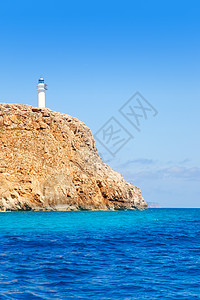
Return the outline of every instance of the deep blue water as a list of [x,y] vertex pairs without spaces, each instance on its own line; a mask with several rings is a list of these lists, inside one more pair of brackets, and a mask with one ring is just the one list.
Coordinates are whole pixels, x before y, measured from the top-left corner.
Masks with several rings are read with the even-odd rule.
[[146,211],[96,212],[13,212],[0,214],[0,299],[115,299],[200,299],[200,209],[150,209]]

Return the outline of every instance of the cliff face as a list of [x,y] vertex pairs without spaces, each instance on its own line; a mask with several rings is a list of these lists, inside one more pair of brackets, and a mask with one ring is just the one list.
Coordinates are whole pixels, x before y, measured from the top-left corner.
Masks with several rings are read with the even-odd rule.
[[26,105],[4,104],[0,104],[0,210],[74,210],[87,209],[96,210],[100,209],[104,210],[111,209],[143,209],[147,208],[147,204],[142,198],[140,189],[125,181],[121,175],[112,169],[102,161],[98,154],[92,134],[89,128],[83,123],[77,119],[65,114],[55,112],[48,109],[41,109]]

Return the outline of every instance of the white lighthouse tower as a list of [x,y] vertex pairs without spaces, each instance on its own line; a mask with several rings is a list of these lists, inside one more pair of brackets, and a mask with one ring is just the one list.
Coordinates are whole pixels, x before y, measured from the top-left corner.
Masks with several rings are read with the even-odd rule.
[[38,90],[37,88],[38,94],[38,107],[43,108],[45,108],[45,91],[48,89],[46,88],[47,86],[44,82],[44,80],[41,76],[38,81],[38,86],[37,84]]

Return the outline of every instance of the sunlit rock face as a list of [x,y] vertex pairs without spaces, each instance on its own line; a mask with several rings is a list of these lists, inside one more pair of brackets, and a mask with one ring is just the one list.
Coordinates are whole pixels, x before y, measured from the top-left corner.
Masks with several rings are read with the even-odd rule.
[[28,105],[0,104],[0,211],[13,210],[108,210],[131,209],[146,209],[147,205],[142,196],[140,189],[125,181],[122,176],[107,165],[102,161],[98,154],[93,136],[89,128],[82,122],[77,119],[65,114],[56,112],[43,108],[36,108]]

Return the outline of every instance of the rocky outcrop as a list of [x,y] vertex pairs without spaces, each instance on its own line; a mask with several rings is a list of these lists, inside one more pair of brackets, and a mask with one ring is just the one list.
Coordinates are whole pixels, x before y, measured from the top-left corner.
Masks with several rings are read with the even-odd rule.
[[140,189],[125,181],[121,175],[104,163],[98,155],[94,139],[90,130],[86,125],[77,119],[65,114],[52,111],[49,109],[41,109],[26,105],[6,104],[0,104],[0,210],[85,210],[108,210],[131,209],[146,209],[147,205],[142,196]]

